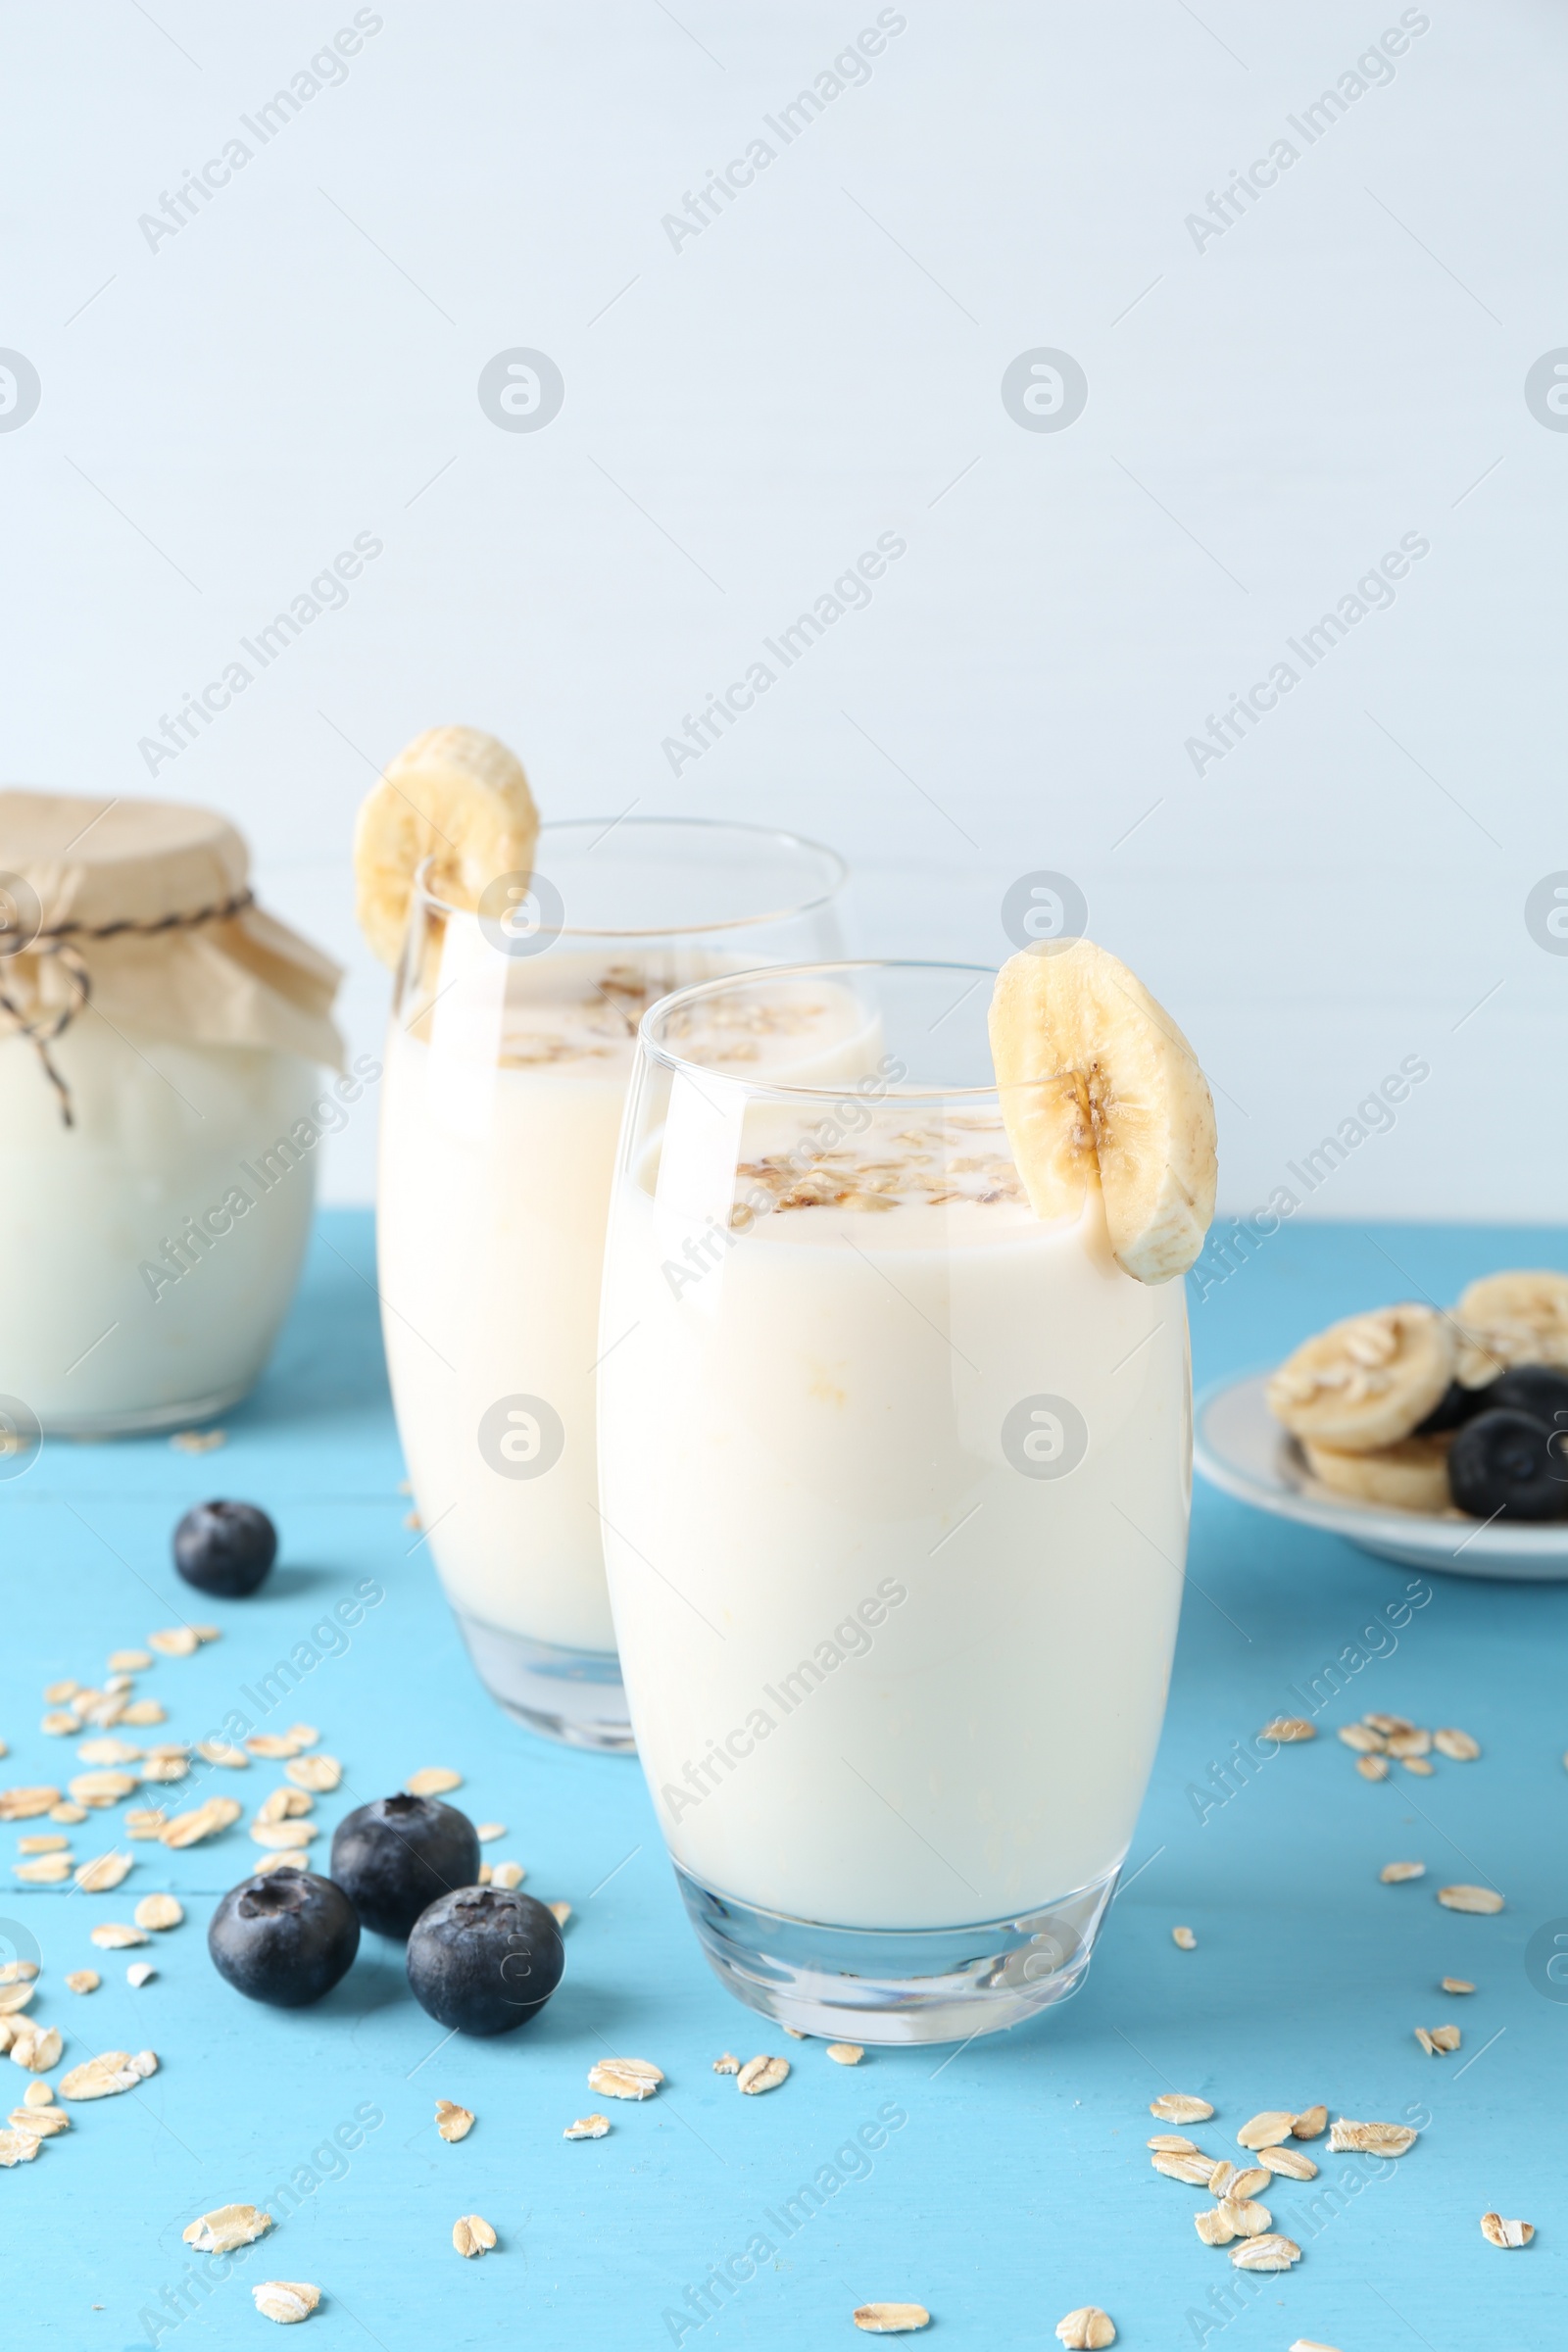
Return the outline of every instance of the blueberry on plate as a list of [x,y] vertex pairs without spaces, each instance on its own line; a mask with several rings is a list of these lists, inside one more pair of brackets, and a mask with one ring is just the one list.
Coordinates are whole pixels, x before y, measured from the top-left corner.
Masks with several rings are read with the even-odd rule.
[[1507,1370],[1476,1395],[1486,1407],[1497,1407],[1533,1415],[1554,1430],[1568,1430],[1568,1374],[1544,1365],[1524,1365]]
[[404,1939],[423,1911],[441,1895],[475,1885],[480,1867],[478,1837],[472,1824],[462,1811],[433,1799],[401,1793],[358,1807],[341,1821],[333,1836],[330,1866],[332,1879],[346,1890],[363,1924],[378,1934]]
[[361,1933],[359,1917],[340,1886],[294,1865],[244,1880],[222,1897],[212,1917],[207,1939],[212,1960],[225,1981],[246,1997],[283,2008],[303,2007],[320,1998],[344,1977],[357,1954]]
[[564,1971],[564,1945],[559,1926],[547,1906],[518,1890],[474,1886],[445,1895],[422,1912],[408,1939],[407,1968],[411,1987],[422,2007],[442,2026],[475,2035],[491,2035],[510,2031],[535,2016],[559,1984]]
[[1492,1393],[1490,1389],[1470,1389],[1453,1380],[1441,1398],[1411,1435],[1422,1438],[1445,1434],[1458,1429],[1485,1408]]
[[226,1598],[247,1597],[259,1588],[271,1569],[278,1545],[277,1532],[269,1515],[253,1504],[215,1499],[192,1507],[178,1522],[172,1540],[174,1564],[182,1579],[205,1593]]
[[1568,1510],[1568,1462],[1558,1456],[1554,1431],[1539,1418],[1517,1410],[1493,1407],[1477,1415],[1454,1435],[1448,1456],[1448,1478],[1453,1500],[1462,1511],[1485,1521],[1496,1516],[1519,1521],[1548,1521],[1562,1518]]

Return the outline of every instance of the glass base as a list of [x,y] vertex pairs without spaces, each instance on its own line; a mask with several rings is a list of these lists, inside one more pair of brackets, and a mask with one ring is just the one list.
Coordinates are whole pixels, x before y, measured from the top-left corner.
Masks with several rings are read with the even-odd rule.
[[50,1413],[40,1416],[44,1438],[89,1441],[151,1435],[196,1427],[216,1419],[241,1402],[255,1386],[258,1375],[253,1374],[237,1384],[202,1397],[179,1403],[87,1414]]
[[706,1956],[725,1986],[750,2007],[803,2034],[877,2045],[959,2041],[1013,2026],[1072,1995],[1087,1973],[1091,1950],[1119,1872],[1015,1919],[965,1927],[904,1931],[852,1929],[808,1922],[746,1904],[704,1886],[676,1864],[677,1881]]
[[634,1753],[634,1743],[617,1654],[560,1647],[497,1629],[455,1609],[458,1626],[482,1685],[505,1710],[533,1733],[572,1746],[613,1753]]

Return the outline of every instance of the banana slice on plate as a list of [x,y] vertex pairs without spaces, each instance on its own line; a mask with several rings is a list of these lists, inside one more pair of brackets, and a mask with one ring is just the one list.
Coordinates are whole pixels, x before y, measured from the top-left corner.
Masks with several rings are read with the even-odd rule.
[[1568,1277],[1547,1270],[1501,1272],[1469,1284],[1453,1312],[1463,1331],[1456,1375],[1461,1385],[1472,1390],[1486,1386],[1502,1371],[1520,1364],[1568,1365]]
[[1304,1441],[1303,1451],[1314,1478],[1334,1493],[1348,1498],[1431,1514],[1452,1508],[1447,1473],[1448,1438],[1410,1438],[1373,1452],[1349,1452]]
[[354,846],[358,918],[369,944],[382,962],[395,965],[402,949],[415,874],[425,858],[432,858],[431,881],[438,895],[453,905],[473,908],[487,883],[503,874],[531,871],[538,831],[538,816],[521,763],[504,743],[476,728],[453,726],[431,729],[416,738],[392,760],[360,808]]
[[1036,1216],[1051,1219],[1077,1213],[1091,1179],[1100,1182],[1111,1250],[1124,1271],[1150,1285],[1182,1275],[1200,1255],[1213,1211],[1216,1182],[1216,1137],[1211,1096],[1195,1054],[1175,1024],[1125,964],[1086,939],[1042,943],[1011,957],[998,975],[989,1017],[992,1053],[1009,1145]]
[[1457,1344],[1450,1320],[1423,1304],[1404,1303],[1347,1318],[1305,1342],[1269,1380],[1265,1393],[1269,1409],[1299,1441],[1350,1453],[1372,1453],[1406,1440],[1442,1398],[1453,1375]]

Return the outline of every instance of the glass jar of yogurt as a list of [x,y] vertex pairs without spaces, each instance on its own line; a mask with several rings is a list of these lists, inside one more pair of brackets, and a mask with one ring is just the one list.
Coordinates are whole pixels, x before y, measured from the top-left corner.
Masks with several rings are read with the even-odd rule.
[[[637,1748],[691,1916],[710,1963],[741,1999],[802,2033],[865,2041],[955,2039],[1018,2022],[1077,1985],[1133,1833],[1161,1727],[1181,1597],[1190,1497],[1190,1377],[1183,1285],[1136,1282],[1111,1257],[1098,1182],[1087,1182],[1072,1214],[1037,1219],[1013,1166],[985,1033],[990,973],[962,966],[837,965],[711,981],[674,994],[645,1016],[618,1160],[606,1253],[600,1367],[601,1490],[610,1586]],[[814,1073],[798,1065],[811,1037],[839,1041]],[[764,1049],[747,1065],[732,1047],[753,1036]]]
[[244,842],[220,815],[191,807],[0,791],[0,1223],[8,1271],[0,1325],[0,1429],[14,1469],[43,1433],[96,1438],[177,1427],[221,1413],[245,1395],[263,1369],[292,1297],[311,1220],[317,1147],[364,1088],[364,1073],[323,1091],[322,1062],[338,1063],[341,1048],[328,1014],[338,967],[254,905]]
[[574,1744],[622,1751],[632,1744],[605,1580],[596,1467],[595,1408],[601,1259],[617,1138],[640,1014],[668,990],[708,975],[836,950],[842,864],[832,852],[784,832],[702,820],[632,819],[545,824],[532,876],[499,879],[470,913],[416,888],[389,1028],[380,1142],[378,1246],[385,1344],[399,1429],[421,1528],[475,1667],[492,1694],[530,1729]]

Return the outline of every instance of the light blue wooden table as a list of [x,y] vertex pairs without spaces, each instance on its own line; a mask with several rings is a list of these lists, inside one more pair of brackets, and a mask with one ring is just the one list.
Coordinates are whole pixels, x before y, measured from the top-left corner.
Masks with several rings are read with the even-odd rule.
[[[1568,1933],[1568,1590],[1438,1580],[1396,1630],[1410,1574],[1200,1491],[1181,1642],[1164,1740],[1128,1870],[1085,1991],[1055,2016],[962,2049],[872,2054],[851,2071],[751,2018],[711,1979],[686,1927],[636,1766],[542,1745],[494,1711],[468,1671],[407,1511],[378,1342],[368,1216],[321,1219],[305,1290],[270,1373],[214,1456],[194,1460],[161,1443],[52,1448],[0,1494],[5,1564],[0,1706],[4,1782],[65,1781],[74,1746],[38,1732],[45,1682],[101,1675],[107,1653],[186,1613],[167,1544],[178,1510],[214,1492],[262,1501],[282,1528],[282,1564],[258,1601],[205,1606],[223,1639],[142,1679],[171,1708],[167,1736],[197,1736],[291,1656],[300,1679],[266,1723],[314,1722],[347,1774],[322,1822],[432,1762],[464,1772],[463,1805],[510,1829],[488,1854],[525,1862],[530,1891],[573,1903],[565,1984],[536,2027],[493,2043],[446,2041],[405,1991],[399,1957],[368,1939],[349,1979],[319,2007],[290,2016],[243,2003],[210,1970],[203,1934],[214,1899],[248,1867],[244,1827],[182,1854],[148,1845],[117,1893],[7,1892],[5,1934],[35,1938],[45,1972],[34,2011],[68,2034],[67,2065],[105,2047],[156,2049],[161,2071],[139,2092],[74,2109],[74,2130],[0,2179],[0,2343],[10,2352],[145,2345],[213,2352],[270,2341],[247,2282],[284,2277],[323,2289],[304,2344],[421,2352],[433,2347],[812,2347],[857,2341],[850,2312],[865,2299],[917,2299],[953,2348],[1053,2346],[1056,2319],[1088,2300],[1107,2307],[1129,2351],[1283,2352],[1300,2334],[1353,2352],[1544,2352],[1568,2340],[1568,2170],[1562,2162],[1568,2010],[1526,1948],[1554,1920]],[[1410,1290],[1446,1298],[1492,1266],[1566,1262],[1562,1235],[1290,1227],[1193,1312],[1199,1380],[1269,1358],[1333,1315]],[[1254,2110],[1318,2102],[1359,2119],[1427,2118],[1417,2147],[1396,2165],[1324,2158],[1321,2180],[1269,2193],[1276,2222],[1306,2249],[1297,2272],[1245,2284],[1192,2230],[1200,2195],[1150,2170],[1148,2101],[1171,2085],[1209,2097],[1219,2114],[1193,2135],[1215,2153]],[[1227,1783],[1214,1769],[1331,1662],[1364,1657],[1325,1726],[1375,1706],[1473,1732],[1483,1760],[1369,1787],[1331,1735]],[[201,2281],[179,2232],[196,2214],[229,2200],[283,2206],[296,2207],[226,2279]],[[654,2059],[668,2082],[647,2106],[614,2105],[607,2140],[565,2144],[563,2126],[598,2105],[586,2070],[612,2049]],[[187,1905],[187,1923],[143,1954],[95,1952],[87,1930],[166,1886]],[[785,2051],[795,2070],[780,2091],[747,2100],[710,2067],[722,2049]],[[1457,1917],[1436,1905],[1437,1885],[1486,1876],[1507,1894],[1500,1917]],[[450,2248],[453,2220],[472,2211],[493,2222],[501,2247],[467,2264]],[[1536,2223],[1531,2248],[1494,2251],[1477,2227],[1489,2207]],[[385,1592],[349,1637],[317,1631],[365,1579]],[[437,2095],[471,2106],[478,2126],[454,2147],[432,2129]],[[1426,2058],[1411,2030],[1454,2018],[1465,2034],[1457,2057]],[[214,1777],[252,1809],[278,1767]],[[1382,1862],[1424,1858],[1424,1883],[1380,1886]],[[118,1812],[75,1832],[78,1856],[110,1845]],[[91,1964],[104,1988],[74,1998],[63,1974]],[[133,1993],[123,1967],[143,1956],[159,1975]],[[1476,1981],[1472,1999],[1439,1994],[1445,1973]],[[0,1833],[9,1871],[24,1824]]]

